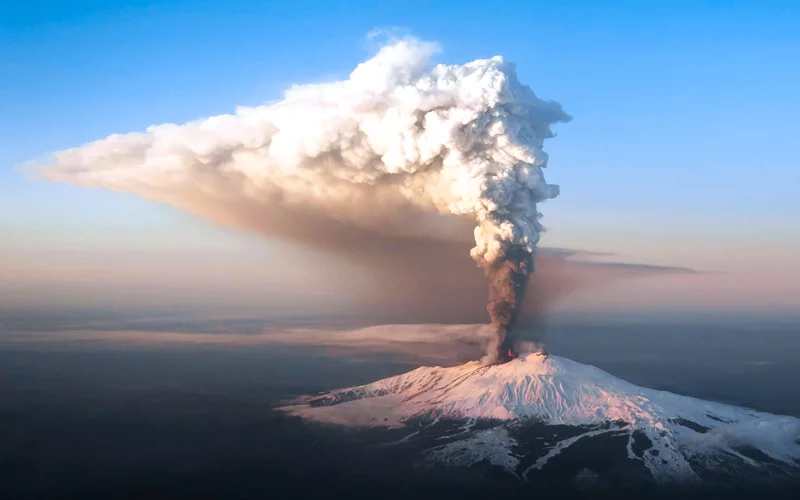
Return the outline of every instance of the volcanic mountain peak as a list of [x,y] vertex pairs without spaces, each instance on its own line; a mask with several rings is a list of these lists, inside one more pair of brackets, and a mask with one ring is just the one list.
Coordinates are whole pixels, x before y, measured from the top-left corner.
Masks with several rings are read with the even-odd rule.
[[[410,372],[364,385],[301,398],[284,410],[310,420],[349,425],[398,427],[413,421],[466,420],[486,419],[504,421],[521,425],[528,422],[581,427],[587,431],[582,436],[593,436],[604,433],[629,433],[628,452],[631,458],[643,461],[656,480],[663,482],[699,479],[691,464],[704,457],[724,455],[751,465],[755,462],[743,449],[758,450],[759,455],[790,470],[800,468],[800,420],[636,386],[597,368],[557,356],[532,353],[502,364],[483,366],[477,361],[453,367],[420,367]],[[505,446],[505,464],[516,441],[504,433],[504,439],[477,439],[493,443],[489,455],[498,456],[497,448]],[[649,453],[633,453],[635,432],[646,437]],[[553,446],[555,455],[576,441],[580,435]]]

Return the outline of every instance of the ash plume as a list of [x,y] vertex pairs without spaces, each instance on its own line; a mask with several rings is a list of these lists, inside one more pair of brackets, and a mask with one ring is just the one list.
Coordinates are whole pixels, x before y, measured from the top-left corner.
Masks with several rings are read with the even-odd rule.
[[489,280],[489,299],[487,307],[496,336],[497,344],[491,346],[484,361],[490,363],[508,360],[516,356],[516,348],[512,328],[515,324],[523,302],[529,276],[533,269],[533,254],[524,248],[515,245],[504,252],[502,258],[487,266],[486,273]]
[[[486,359],[502,360],[500,349],[507,347],[533,262],[541,231],[537,203],[558,195],[558,187],[546,183],[542,169],[548,165],[543,141],[554,136],[550,125],[571,120],[558,103],[542,100],[518,80],[514,65],[497,56],[460,65],[430,64],[439,46],[409,37],[389,42],[342,81],[291,87],[281,101],[182,124],[154,125],[142,133],[119,134],[56,154],[41,170],[47,180],[126,191],[187,210],[214,221],[345,253],[364,243],[354,254],[363,255],[387,242],[418,239],[457,240],[465,219],[472,219],[474,242],[470,255],[490,279],[489,313],[497,336],[496,348]],[[370,246],[371,234],[380,244]]]

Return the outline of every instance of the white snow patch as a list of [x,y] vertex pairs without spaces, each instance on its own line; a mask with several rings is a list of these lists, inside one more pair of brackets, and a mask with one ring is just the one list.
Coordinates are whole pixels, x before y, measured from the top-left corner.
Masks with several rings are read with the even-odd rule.
[[516,469],[521,461],[510,451],[516,442],[506,429],[502,427],[493,428],[479,431],[469,438],[448,443],[429,450],[427,457],[429,461],[457,466],[468,466],[485,460],[492,464],[503,468],[516,476]]

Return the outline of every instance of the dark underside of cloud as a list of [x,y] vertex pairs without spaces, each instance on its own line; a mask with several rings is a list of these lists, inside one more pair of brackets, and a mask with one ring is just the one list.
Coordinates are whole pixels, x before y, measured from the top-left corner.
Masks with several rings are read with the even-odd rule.
[[[485,323],[489,318],[486,309],[487,290],[483,273],[475,267],[468,254],[469,243],[446,242],[426,240],[395,247],[393,252],[366,256],[362,263],[370,265],[376,278],[371,283],[372,288],[361,293],[361,300],[375,316],[406,323]],[[530,325],[542,320],[549,308],[573,293],[608,286],[621,280],[636,279],[671,274],[694,273],[691,269],[615,262],[593,262],[580,252],[557,249],[541,248],[537,253],[534,273],[530,278],[518,322],[520,326]]]
[[[266,211],[256,203],[228,204],[227,220],[217,221],[266,236],[294,242],[348,260],[369,275],[366,288],[360,280],[358,289],[342,282],[342,290],[355,296],[365,313],[379,323],[425,323],[468,324],[488,322],[486,277],[470,256],[470,249],[474,244],[471,237],[473,220],[451,216],[424,217],[425,224],[443,227],[447,239],[418,236],[401,236],[330,219],[323,213],[289,211],[278,214],[274,211]],[[562,248],[540,248],[536,254],[534,270],[528,285],[519,322],[523,325],[535,323],[549,307],[574,292],[601,287],[621,280],[668,274],[695,273],[692,269],[631,263],[595,261],[596,258],[610,258],[609,254]],[[418,216],[413,212],[408,212],[407,217]]]

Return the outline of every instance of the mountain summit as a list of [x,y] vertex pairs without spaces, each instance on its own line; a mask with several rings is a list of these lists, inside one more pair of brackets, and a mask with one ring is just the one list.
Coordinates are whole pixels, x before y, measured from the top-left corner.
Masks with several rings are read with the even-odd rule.
[[[523,480],[578,442],[603,436],[626,437],[627,459],[643,464],[658,484],[699,482],[711,477],[740,477],[744,468],[758,473],[747,476],[771,480],[794,478],[800,473],[800,420],[636,386],[595,367],[557,356],[532,353],[502,364],[483,366],[477,361],[454,367],[420,367],[410,372],[364,385],[296,399],[282,410],[308,420],[343,425],[416,429],[408,438],[441,421],[464,421],[457,433],[437,438],[446,442],[426,450],[427,462],[466,466],[483,461],[502,467]],[[548,439],[531,458],[519,431],[527,426],[556,429],[561,437],[554,439],[549,431],[533,439]]]

